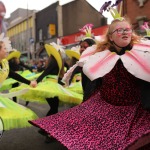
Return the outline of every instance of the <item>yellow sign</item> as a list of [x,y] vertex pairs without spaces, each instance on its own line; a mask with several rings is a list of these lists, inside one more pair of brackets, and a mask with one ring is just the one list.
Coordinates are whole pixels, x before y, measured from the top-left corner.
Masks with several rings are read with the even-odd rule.
[[52,35],[56,35],[56,28],[55,24],[49,24],[49,34]]

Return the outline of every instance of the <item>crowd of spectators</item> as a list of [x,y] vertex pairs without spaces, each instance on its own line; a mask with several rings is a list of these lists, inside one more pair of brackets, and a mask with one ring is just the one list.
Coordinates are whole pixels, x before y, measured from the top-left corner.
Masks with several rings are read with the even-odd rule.
[[30,72],[31,71],[36,73],[37,72],[42,72],[46,67],[48,62],[48,58],[46,57],[42,58],[36,59],[32,59],[28,61],[24,62],[24,64],[28,66],[30,68]]

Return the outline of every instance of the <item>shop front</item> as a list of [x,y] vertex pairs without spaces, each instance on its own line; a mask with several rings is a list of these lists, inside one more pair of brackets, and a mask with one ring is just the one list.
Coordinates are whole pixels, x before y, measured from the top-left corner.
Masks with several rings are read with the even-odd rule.
[[[80,32],[77,32],[77,33],[61,37],[60,38],[61,44],[67,48],[71,48],[73,46],[77,45],[79,41],[81,41],[84,36],[85,38],[85,34]],[[92,34],[94,37],[98,37],[101,36],[106,33],[108,26],[106,25],[107,26],[103,26],[96,28],[92,29]]]

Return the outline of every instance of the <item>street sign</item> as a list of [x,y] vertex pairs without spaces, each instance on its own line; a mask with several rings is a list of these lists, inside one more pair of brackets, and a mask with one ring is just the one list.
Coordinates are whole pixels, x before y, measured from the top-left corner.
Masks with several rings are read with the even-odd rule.
[[55,24],[49,24],[49,34],[53,36],[54,35],[56,35],[56,28]]

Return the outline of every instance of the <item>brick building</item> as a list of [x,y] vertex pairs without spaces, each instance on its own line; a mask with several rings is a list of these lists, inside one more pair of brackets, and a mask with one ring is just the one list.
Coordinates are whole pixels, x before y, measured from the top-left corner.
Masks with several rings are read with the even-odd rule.
[[149,8],[150,4],[150,0],[124,0],[123,13],[123,14],[128,16],[130,18],[131,22],[133,25],[133,27],[138,34],[145,35],[146,33],[140,29],[140,27],[145,21],[149,22],[149,26],[150,24],[150,9],[149,11],[150,7]]

